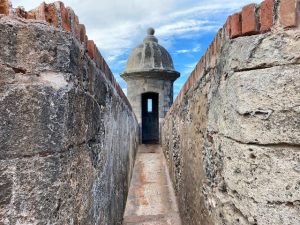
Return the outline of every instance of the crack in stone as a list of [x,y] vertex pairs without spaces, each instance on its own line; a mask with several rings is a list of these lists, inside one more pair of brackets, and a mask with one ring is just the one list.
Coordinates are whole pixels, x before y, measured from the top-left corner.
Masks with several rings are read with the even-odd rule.
[[300,63],[300,62],[292,62],[294,63],[280,64],[265,64],[267,63],[262,64],[252,67],[240,69],[233,69],[234,72],[241,72],[257,70],[267,69],[277,67],[293,65],[299,65]]
[[[69,150],[75,147],[73,146],[75,145],[71,144],[70,145],[65,148],[64,148],[60,151],[51,151],[49,150],[36,153],[28,154],[20,156],[8,155],[6,158],[2,159],[0,157],[0,161],[10,160],[21,159],[28,159],[32,158],[37,157],[43,158],[56,155],[59,154],[63,154],[69,151],[71,151]],[[79,147],[87,143],[84,141],[74,146]]]
[[294,144],[285,142],[271,143],[266,143],[264,144],[256,142],[245,142],[238,140],[235,139],[229,136],[219,133],[222,136],[228,139],[238,143],[241,144],[257,146],[261,147],[282,148],[291,148],[300,151],[300,144]]
[[285,205],[291,207],[293,207],[297,205],[298,207],[300,204],[300,200],[297,200],[293,201],[285,201],[287,202],[279,201],[267,201],[267,204],[270,205]]
[[27,70],[23,68],[19,67],[18,69],[18,67],[14,67],[8,64],[1,64],[7,67],[12,69],[15,73],[19,73],[26,74],[27,72]]

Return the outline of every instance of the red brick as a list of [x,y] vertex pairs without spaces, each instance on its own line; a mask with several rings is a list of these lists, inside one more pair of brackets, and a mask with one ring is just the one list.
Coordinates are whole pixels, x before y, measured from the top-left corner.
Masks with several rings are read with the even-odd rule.
[[190,75],[187,82],[187,90],[191,88],[190,87],[192,86],[192,80],[191,75]]
[[183,88],[183,95],[186,93],[189,87],[188,85],[188,81],[186,81]]
[[282,0],[280,3],[279,12],[279,16],[281,25],[285,28],[293,27],[297,26],[297,0]]
[[201,65],[201,61],[199,61],[196,66],[195,71],[195,79],[196,79],[200,78],[202,69]]
[[262,2],[260,8],[260,22],[261,24],[260,31],[264,33],[264,32],[269,32],[273,24],[273,14],[274,4],[274,0],[266,0]]
[[226,35],[230,37],[231,35],[231,20],[232,16],[229,16],[226,21],[225,26],[224,25]]
[[114,76],[109,67],[107,63],[106,66],[107,64],[107,70],[110,75],[111,79],[110,77],[110,82],[113,76],[114,78]]
[[86,29],[84,25],[82,24],[80,24],[78,25],[79,29],[79,35],[80,33],[79,38],[80,36],[80,41],[81,43],[85,42],[86,33]]
[[77,15],[75,15],[74,21],[75,31],[75,35],[78,40],[80,40],[80,31],[79,20]]
[[88,37],[89,36],[85,35],[84,43],[83,43],[85,48],[87,48],[87,45]]
[[10,5],[8,0],[0,0],[0,14],[9,15],[9,11]]
[[100,69],[101,69],[101,65],[102,57],[100,53],[96,47],[95,51],[96,55],[95,53],[95,60],[94,60],[96,64],[96,66]]
[[15,14],[19,17],[23,18],[27,18],[28,13],[23,9],[19,7],[15,9]]
[[30,13],[34,14],[35,15],[35,19],[40,20],[41,20],[45,21],[46,19],[45,12],[46,4],[44,3],[43,2],[40,6],[30,11]]
[[117,83],[115,78],[113,76],[112,82],[112,86],[113,86],[115,90],[121,89]]
[[88,54],[92,60],[93,59],[95,58],[95,46],[94,41],[90,40],[88,40],[87,45]]
[[242,34],[244,35],[248,35],[257,34],[258,32],[258,23],[255,11],[255,4],[251,4],[244,7],[243,6],[242,13]]
[[74,34],[75,34],[75,14],[72,8],[68,7],[66,7],[66,11],[67,10],[69,15],[70,23],[71,32]]
[[230,38],[235,38],[241,36],[242,32],[242,26],[241,17],[241,13],[236,13],[232,15],[230,21],[230,27],[231,33]]
[[202,70],[205,70],[206,67],[205,56],[202,56],[201,60],[200,61]]
[[59,22],[57,12],[56,14],[56,9],[55,4],[46,4],[45,7],[45,20],[49,23],[56,27],[58,27]]
[[221,50],[221,43],[220,38],[222,34],[221,33],[222,31],[218,33],[216,37],[215,43],[215,47],[216,53],[217,55]]
[[100,68],[104,73],[105,68],[104,61],[103,57],[101,57],[100,64]]
[[67,10],[62,2],[59,2],[59,7],[61,15],[62,28],[67,31],[71,32],[71,24],[69,10]]
[[193,71],[190,76],[190,81],[191,79],[190,86],[191,87],[194,85],[195,81],[194,71]]
[[105,69],[106,67],[105,74],[111,83],[112,79],[112,75],[113,77],[112,72],[111,74],[107,68],[106,66]]
[[210,48],[208,48],[205,54],[206,62],[206,69],[210,68],[211,58]]
[[29,11],[27,14],[27,19],[36,19],[36,15],[34,11]]

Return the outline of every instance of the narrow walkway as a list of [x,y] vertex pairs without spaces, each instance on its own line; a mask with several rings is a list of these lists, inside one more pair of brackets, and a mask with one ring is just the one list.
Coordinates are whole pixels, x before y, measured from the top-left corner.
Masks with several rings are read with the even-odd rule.
[[133,173],[132,181],[131,182],[125,211],[123,225],[181,225],[178,209],[174,192],[166,165],[166,162],[160,146],[158,145],[140,145],[138,151]]

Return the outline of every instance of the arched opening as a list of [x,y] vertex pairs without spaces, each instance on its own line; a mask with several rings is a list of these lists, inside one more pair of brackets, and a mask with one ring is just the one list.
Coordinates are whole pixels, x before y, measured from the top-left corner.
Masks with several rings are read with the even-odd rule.
[[159,94],[157,93],[152,92],[142,93],[142,143],[148,144],[151,143],[158,143],[159,141],[159,113],[158,104]]

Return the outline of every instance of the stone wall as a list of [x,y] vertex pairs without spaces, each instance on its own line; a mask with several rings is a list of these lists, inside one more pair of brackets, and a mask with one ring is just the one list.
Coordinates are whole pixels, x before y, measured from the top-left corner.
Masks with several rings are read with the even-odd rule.
[[1,1],[0,13],[13,12],[12,16],[0,15],[0,184],[0,224],[58,224],[120,224],[124,208],[138,141],[138,123],[124,94],[92,41],[88,41],[84,27],[71,9],[66,9],[62,3],[44,4],[29,13],[21,9],[9,10],[8,1]]
[[199,62],[181,91],[165,119],[162,130],[162,145],[176,192],[183,224],[200,225],[233,225],[237,224],[252,225],[300,225],[300,85],[300,31],[298,26],[299,10],[299,0],[285,0],[277,1],[267,0],[258,5],[249,5],[243,8],[242,12],[230,16],[224,27],[219,31],[210,47]]

